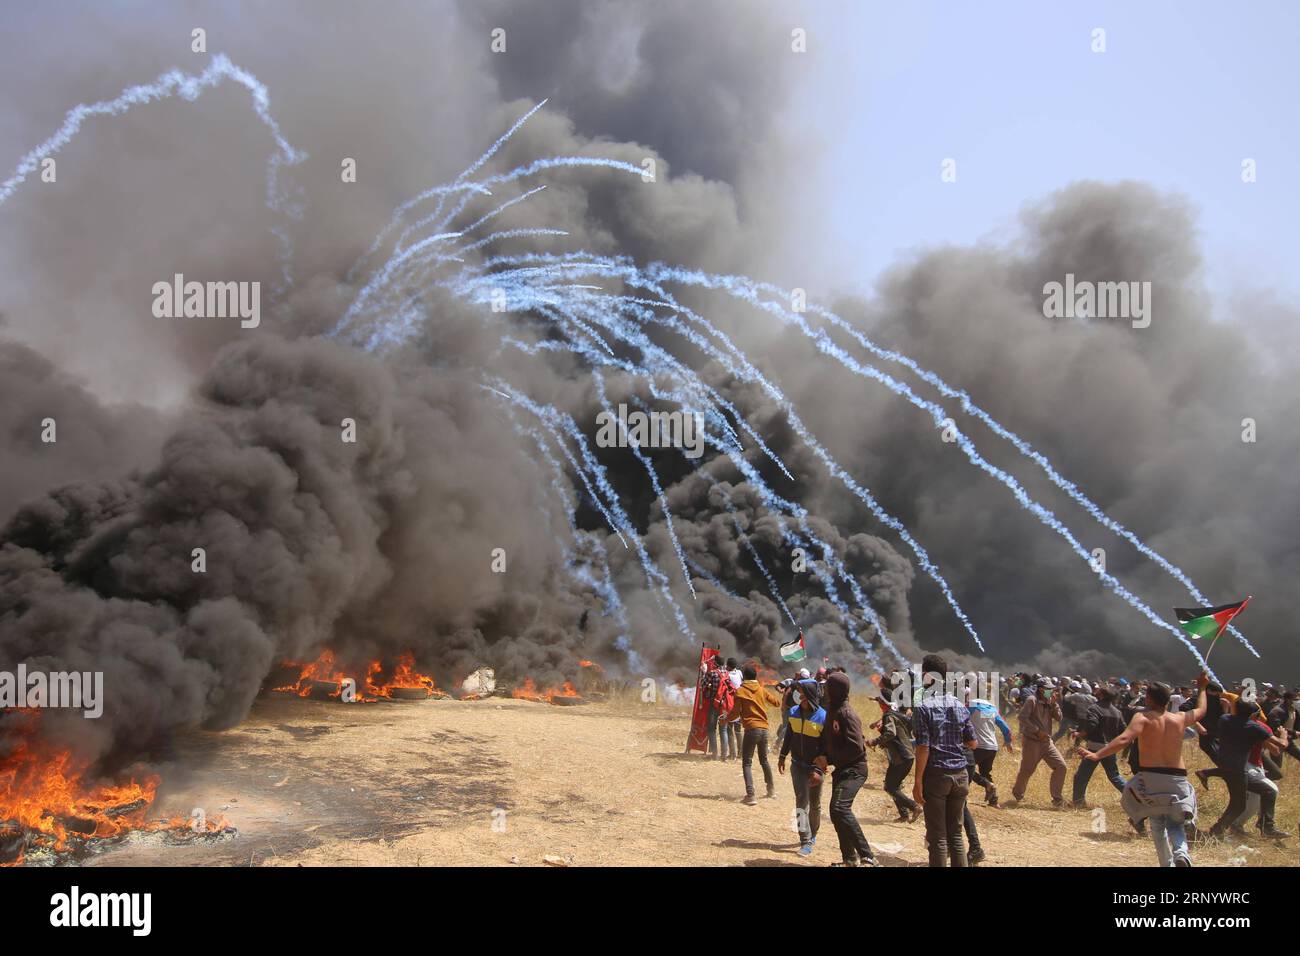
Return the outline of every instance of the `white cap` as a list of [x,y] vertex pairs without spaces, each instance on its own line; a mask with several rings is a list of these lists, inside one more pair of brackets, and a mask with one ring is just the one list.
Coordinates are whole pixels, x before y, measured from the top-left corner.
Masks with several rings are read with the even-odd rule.
[[807,668],[802,668],[798,671],[798,675],[800,679],[807,679],[810,677],[810,673]]

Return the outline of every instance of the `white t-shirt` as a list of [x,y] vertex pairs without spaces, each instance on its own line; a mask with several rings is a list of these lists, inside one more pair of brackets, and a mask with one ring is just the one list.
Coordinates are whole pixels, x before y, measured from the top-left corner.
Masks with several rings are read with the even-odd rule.
[[729,671],[729,678],[734,690],[735,689],[739,689],[743,681],[743,675],[741,670],[737,669]]

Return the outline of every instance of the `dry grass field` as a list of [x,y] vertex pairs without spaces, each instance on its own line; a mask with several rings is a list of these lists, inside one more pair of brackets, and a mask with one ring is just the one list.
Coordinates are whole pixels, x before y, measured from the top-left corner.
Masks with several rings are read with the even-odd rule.
[[[261,699],[247,722],[232,730],[177,740],[156,809],[161,813],[223,813],[240,835],[207,845],[172,846],[144,837],[91,857],[91,865],[554,865],[789,866],[826,865],[838,859],[835,836],[827,820],[813,856],[800,859],[791,826],[793,801],[788,778],[778,777],[778,798],[744,807],[740,764],[682,754],[690,714],[685,709],[620,700],[567,708],[520,700],[386,702],[359,706],[280,697]],[[1098,771],[1089,790],[1090,803],[1105,811],[1106,831],[1094,833],[1092,812],[1051,809],[1045,768],[1039,768],[1022,805],[988,808],[977,787],[970,801],[991,866],[1153,866],[1151,842],[1134,834],[1119,808],[1118,795]],[[885,758],[873,752],[871,778],[855,805],[869,839],[887,866],[924,865],[923,825],[897,823],[892,803],[880,788]],[[1253,838],[1193,847],[1196,865],[1295,865],[1300,859],[1300,839],[1278,842]],[[1292,832],[1300,827],[1300,768],[1288,758],[1279,806],[1279,825]],[[1209,794],[1198,787],[1202,824],[1210,824],[1226,802],[1222,782],[1212,782]],[[1004,800],[1008,799],[1019,758],[1002,754],[993,771]],[[856,704],[868,723],[879,716],[875,703],[860,699]],[[1200,767],[1203,755],[1189,745],[1189,763]]]

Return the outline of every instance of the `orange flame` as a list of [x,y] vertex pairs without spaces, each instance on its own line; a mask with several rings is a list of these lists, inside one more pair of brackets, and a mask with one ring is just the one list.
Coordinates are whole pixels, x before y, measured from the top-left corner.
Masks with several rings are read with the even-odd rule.
[[[154,800],[160,778],[153,774],[118,785],[87,783],[88,763],[76,760],[71,752],[35,738],[36,716],[18,730],[19,739],[13,750],[0,762],[0,827],[20,829],[30,846],[50,847],[57,852],[68,851],[70,836],[87,840],[112,838],[133,830],[187,829],[191,821],[184,819],[145,821],[145,815]],[[205,822],[205,830],[212,832],[226,828],[224,818]],[[25,855],[23,851],[3,865],[20,865]]]
[[365,677],[359,680],[345,668],[337,664],[334,652],[326,648],[314,662],[304,665],[294,662],[284,662],[281,666],[287,668],[299,668],[298,678],[292,683],[274,688],[275,691],[294,693],[302,697],[308,697],[322,684],[334,684],[336,689],[328,692],[328,698],[337,699],[342,696],[343,680],[353,679],[357,690],[356,699],[363,702],[373,702],[381,698],[391,698],[393,689],[424,689],[428,697],[446,697],[432,677],[416,670],[414,653],[401,654],[388,679],[383,677],[387,670],[381,660],[373,660],[367,665]]
[[392,689],[424,689],[427,696],[436,696],[443,697],[448,696],[439,689],[431,676],[419,673],[416,669],[414,655],[408,652],[399,657],[397,666],[393,670],[392,676],[385,682],[376,684],[373,678],[382,672],[382,667],[379,661],[372,661],[366,682],[367,691],[380,697],[390,697]]
[[342,694],[342,683],[349,675],[336,665],[334,652],[326,648],[314,662],[304,665],[294,662],[283,662],[282,667],[301,667],[298,678],[294,683],[275,688],[276,691],[292,692],[302,697],[309,697],[314,689],[314,682],[337,684],[337,689],[328,695],[334,699]]
[[561,688],[553,687],[539,691],[534,680],[530,677],[525,679],[524,684],[511,691],[512,698],[542,702],[541,701],[549,702],[558,697],[575,698],[580,696],[570,681],[566,680]]

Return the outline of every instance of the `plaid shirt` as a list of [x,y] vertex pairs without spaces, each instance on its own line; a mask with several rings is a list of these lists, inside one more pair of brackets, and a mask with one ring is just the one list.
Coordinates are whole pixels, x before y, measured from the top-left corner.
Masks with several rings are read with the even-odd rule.
[[925,696],[913,712],[915,747],[927,746],[929,750],[926,768],[949,772],[965,770],[968,764],[966,741],[975,741],[975,734],[968,709],[954,696],[946,694],[939,696]]

